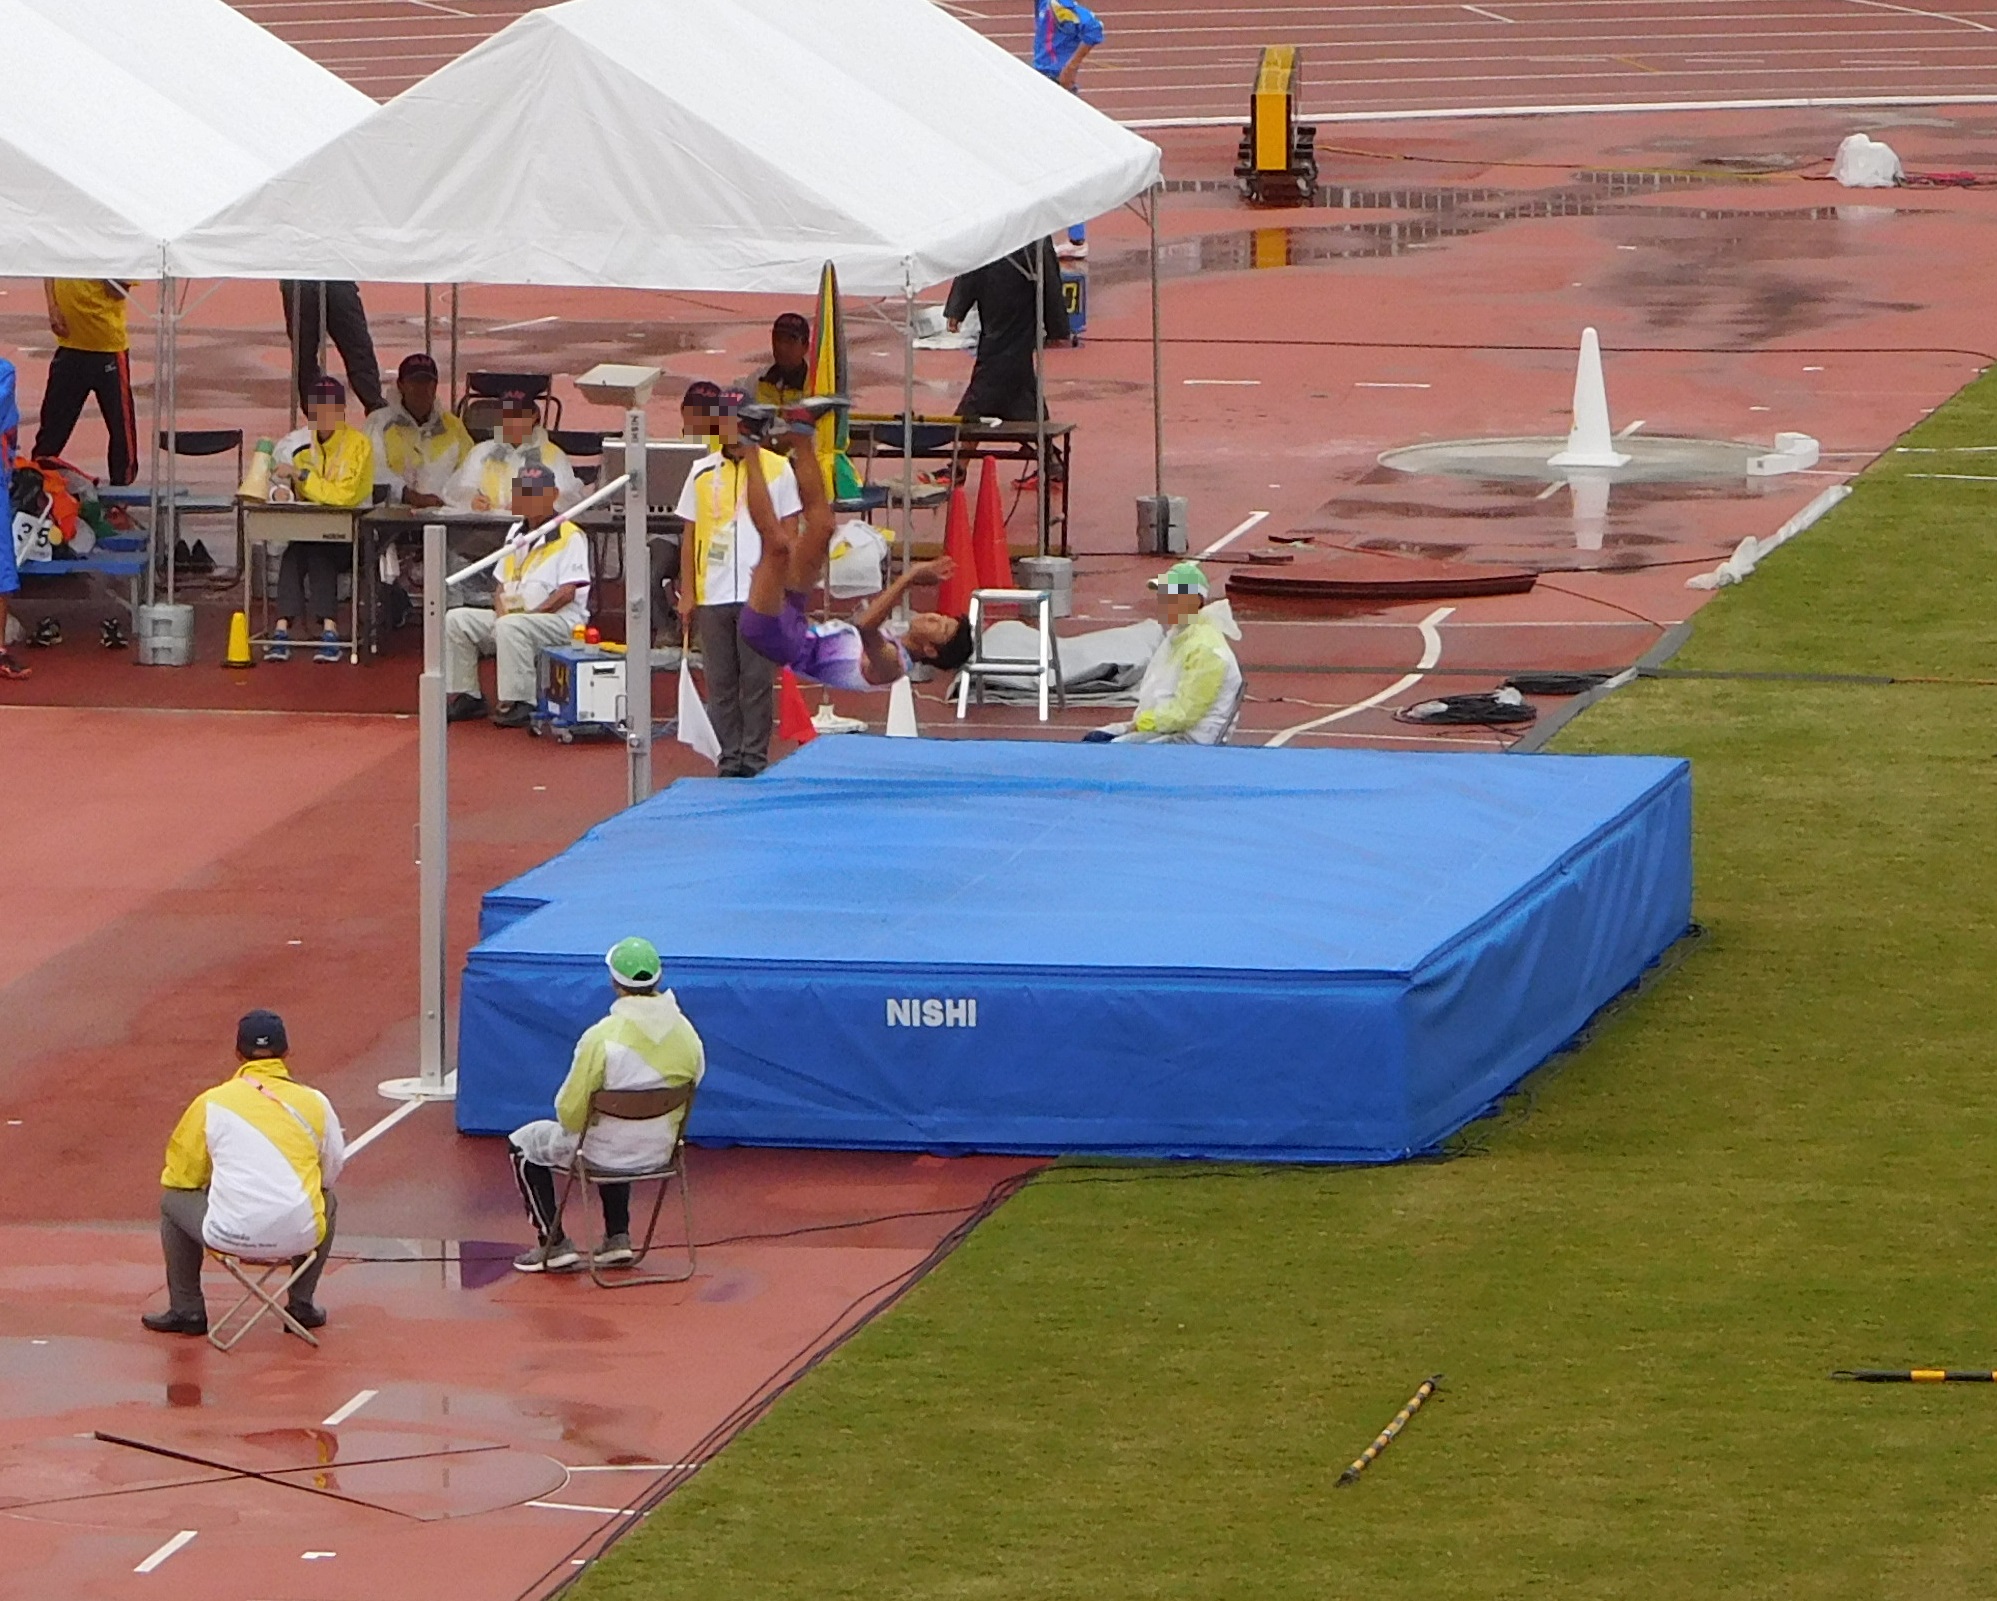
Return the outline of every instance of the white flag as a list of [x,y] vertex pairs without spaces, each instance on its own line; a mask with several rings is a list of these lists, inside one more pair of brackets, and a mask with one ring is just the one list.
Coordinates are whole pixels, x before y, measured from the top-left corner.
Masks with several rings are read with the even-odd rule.
[[706,709],[694,685],[689,668],[683,658],[679,671],[677,726],[678,740],[717,765],[721,754],[721,746]]

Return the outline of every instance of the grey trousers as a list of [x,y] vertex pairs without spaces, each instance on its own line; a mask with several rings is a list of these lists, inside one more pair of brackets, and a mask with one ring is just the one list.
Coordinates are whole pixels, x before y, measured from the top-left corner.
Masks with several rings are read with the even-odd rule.
[[[205,1306],[200,1277],[206,1248],[202,1233],[208,1199],[206,1190],[164,1189],[161,1202],[161,1236],[172,1311],[205,1317]],[[334,1236],[337,1208],[334,1194],[329,1190],[325,1194],[326,1232],[306,1273],[293,1285],[288,1298],[292,1304],[312,1303]]]
[[478,663],[481,656],[496,656],[496,693],[499,703],[535,703],[538,693],[537,660],[541,648],[566,644],[572,640],[572,625],[554,613],[509,613],[497,617],[491,610],[454,606],[445,613],[446,686],[448,694],[480,694]]
[[721,747],[717,776],[754,776],[765,770],[774,723],[775,665],[743,642],[740,635],[741,604],[698,606],[695,615],[704,669],[708,711]]

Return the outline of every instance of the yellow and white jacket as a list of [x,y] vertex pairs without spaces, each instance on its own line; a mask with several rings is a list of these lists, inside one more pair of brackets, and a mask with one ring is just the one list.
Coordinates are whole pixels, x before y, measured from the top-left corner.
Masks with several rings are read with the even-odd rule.
[[373,447],[368,435],[342,422],[323,443],[310,428],[298,430],[279,443],[276,454],[278,460],[288,460],[295,469],[294,487],[300,501],[344,508],[362,507],[371,499],[374,481]]
[[398,401],[370,414],[365,425],[373,445],[375,484],[388,487],[391,501],[400,502],[406,490],[443,497],[474,445],[462,421],[453,413],[434,406],[431,417],[420,425]]
[[490,509],[503,513],[511,508],[514,476],[524,466],[540,462],[554,473],[557,484],[557,510],[565,510],[582,497],[582,487],[567,454],[549,440],[544,429],[537,428],[520,447],[512,447],[498,436],[472,447],[444,493],[445,502],[455,510],[474,510],[474,497],[482,493]]
[[282,1059],[262,1059],[244,1063],[235,1076],[194,1099],[169,1138],[161,1184],[169,1189],[206,1189],[209,1194],[203,1236],[212,1248],[253,1257],[288,1258],[315,1249],[325,1232],[325,1189],[335,1183],[345,1160],[344,1136],[337,1116],[324,1094],[293,1081]]

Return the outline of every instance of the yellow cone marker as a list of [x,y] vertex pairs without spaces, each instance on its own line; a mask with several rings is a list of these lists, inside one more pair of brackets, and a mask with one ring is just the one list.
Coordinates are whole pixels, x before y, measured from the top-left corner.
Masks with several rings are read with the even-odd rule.
[[245,611],[238,610],[233,613],[229,628],[228,641],[223,666],[234,668],[246,668],[255,665],[251,652],[248,620]]

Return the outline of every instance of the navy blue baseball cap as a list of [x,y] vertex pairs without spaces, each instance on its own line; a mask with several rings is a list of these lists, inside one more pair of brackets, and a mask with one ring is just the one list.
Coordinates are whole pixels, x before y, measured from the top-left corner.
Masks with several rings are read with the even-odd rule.
[[285,1024],[279,1015],[269,1010],[257,1009],[247,1013],[239,1020],[236,1039],[237,1053],[244,1058],[281,1057],[288,1049],[288,1039]]
[[513,479],[513,487],[516,492],[535,493],[555,493],[558,489],[557,477],[545,463],[529,463],[518,470]]

